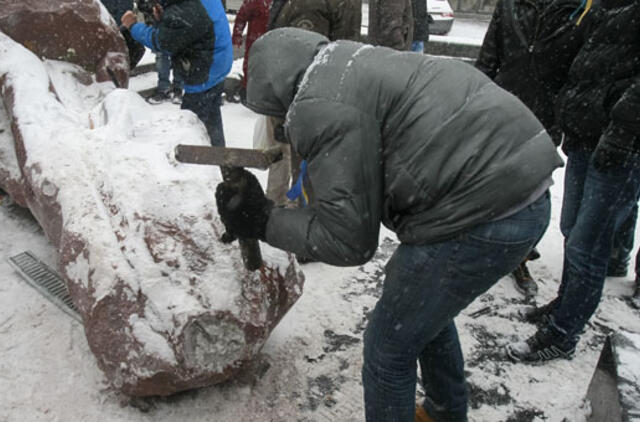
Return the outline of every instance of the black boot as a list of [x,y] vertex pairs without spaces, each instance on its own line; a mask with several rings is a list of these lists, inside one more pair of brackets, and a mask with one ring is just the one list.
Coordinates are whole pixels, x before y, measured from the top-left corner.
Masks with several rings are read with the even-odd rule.
[[640,276],[637,276],[635,280],[635,285],[634,292],[631,298],[631,302],[634,307],[638,309],[640,309]]
[[533,248],[529,254],[526,259],[529,261],[531,261],[539,259],[541,255],[537,249],[538,248]]
[[170,90],[165,91],[161,91],[157,89],[156,89],[153,94],[146,98],[146,101],[151,104],[154,105],[160,104],[166,102],[171,101]]

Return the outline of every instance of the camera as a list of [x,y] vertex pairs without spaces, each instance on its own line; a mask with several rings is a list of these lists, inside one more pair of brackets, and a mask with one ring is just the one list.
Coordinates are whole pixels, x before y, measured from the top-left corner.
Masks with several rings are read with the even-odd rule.
[[153,10],[155,6],[159,5],[158,0],[136,0],[135,3],[137,10],[144,15],[145,21],[155,21]]

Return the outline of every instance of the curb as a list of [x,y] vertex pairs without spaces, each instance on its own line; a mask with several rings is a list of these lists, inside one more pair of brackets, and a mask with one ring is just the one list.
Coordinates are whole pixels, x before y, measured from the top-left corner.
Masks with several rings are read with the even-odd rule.
[[448,41],[430,40],[425,46],[425,53],[428,54],[438,56],[444,56],[465,59],[465,61],[475,61],[479,54],[481,46],[477,45],[457,43]]

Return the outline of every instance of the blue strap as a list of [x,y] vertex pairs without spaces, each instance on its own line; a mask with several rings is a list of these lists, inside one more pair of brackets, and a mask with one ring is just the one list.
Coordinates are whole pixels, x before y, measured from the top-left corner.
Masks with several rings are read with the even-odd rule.
[[308,204],[308,196],[304,187],[304,179],[306,178],[307,170],[307,164],[306,160],[302,160],[300,167],[300,173],[298,178],[296,182],[292,187],[286,194],[287,198],[292,201],[293,201],[301,197],[302,205],[306,207]]
[[587,3],[587,0],[582,0],[581,4],[570,14],[569,19],[569,20],[573,20],[576,15],[583,9],[584,9]]

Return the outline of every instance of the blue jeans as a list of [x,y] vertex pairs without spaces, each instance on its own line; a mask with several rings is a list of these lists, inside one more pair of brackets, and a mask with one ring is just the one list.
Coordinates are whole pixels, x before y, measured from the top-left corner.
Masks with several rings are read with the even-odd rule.
[[181,108],[193,111],[205,126],[211,142],[212,146],[225,146],[225,142],[222,118],[220,108],[224,82],[222,82],[208,90],[200,93],[185,93],[182,102]]
[[577,337],[595,311],[600,301],[614,236],[631,212],[637,201],[640,190],[640,156],[634,157],[628,166],[613,168],[602,171],[596,170],[592,164],[590,151],[576,151],[568,153],[560,227],[565,240],[565,248],[562,279],[552,313],[552,328],[577,342]]
[[467,420],[467,393],[463,368],[464,364],[457,332],[453,319],[462,310],[520,263],[543,235],[550,219],[550,201],[548,191],[536,201],[512,216],[480,225],[450,240],[434,244],[416,245],[401,244],[387,264],[383,293],[373,312],[364,337],[364,360],[362,374],[367,422],[414,422],[417,360],[420,364],[422,379],[427,398],[423,404],[428,414],[437,421],[463,422]]
[[638,214],[638,207],[637,203],[624,221],[614,236],[611,255],[609,259],[608,266],[609,272],[613,269],[622,271],[627,269],[630,259],[630,255],[633,248],[635,234],[636,222]]
[[424,42],[422,41],[414,41],[412,42],[411,51],[416,52],[423,53],[424,51]]
[[[172,67],[172,63],[170,55],[160,52],[156,52],[156,58],[155,65],[158,76],[157,90],[161,92],[168,92],[171,87],[170,76],[170,72]],[[183,83],[179,76],[174,73],[173,78],[173,83],[175,88],[182,89]]]

